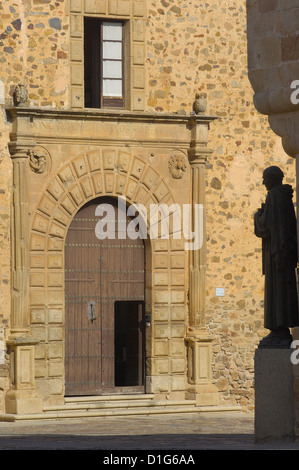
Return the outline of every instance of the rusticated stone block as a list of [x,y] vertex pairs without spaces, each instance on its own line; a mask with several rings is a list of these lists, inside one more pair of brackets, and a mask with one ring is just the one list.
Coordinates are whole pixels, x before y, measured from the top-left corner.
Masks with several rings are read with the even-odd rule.
[[62,362],[58,362],[50,361],[48,364],[48,373],[49,377],[62,377],[64,372],[64,367]]
[[174,391],[184,391],[185,389],[186,384],[186,380],[184,375],[173,375],[171,378],[171,390]]
[[169,325],[167,324],[160,324],[156,322],[155,321],[154,330],[154,337],[157,338],[168,338],[169,336]]
[[63,393],[64,387],[64,383],[63,379],[54,377],[51,377],[51,380],[42,378],[37,378],[36,382],[36,386],[37,388],[43,396],[60,395],[64,394]]
[[168,346],[168,339],[163,339],[165,340],[158,339],[160,340],[156,340],[154,344],[154,350],[155,356],[168,356],[169,351]]
[[155,376],[151,377],[151,393],[168,392],[170,391],[170,377],[167,375],[163,376]]
[[38,378],[45,378],[47,375],[47,365],[46,361],[36,360],[35,363],[35,377]]
[[169,308],[166,304],[166,306],[154,306],[153,312],[153,316],[152,320],[159,322],[160,321],[167,321],[169,318]]
[[168,358],[166,359],[154,359],[153,364],[153,373],[158,375],[161,374],[168,374],[169,372],[169,363]]
[[60,359],[63,357],[62,350],[62,343],[58,342],[60,343],[52,343],[48,344],[48,355],[49,359]]
[[170,363],[171,371],[173,374],[184,373],[186,369],[186,360],[183,358],[171,358]]

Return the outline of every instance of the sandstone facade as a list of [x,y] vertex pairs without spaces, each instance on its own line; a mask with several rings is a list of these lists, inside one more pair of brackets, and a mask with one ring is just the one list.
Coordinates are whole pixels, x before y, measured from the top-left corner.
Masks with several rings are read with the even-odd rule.
[[[204,393],[218,394],[220,404],[240,404],[245,410],[253,407],[253,366],[254,350],[263,334],[263,279],[261,273],[261,243],[253,235],[253,215],[266,195],[260,179],[265,166],[277,164],[283,168],[287,182],[295,186],[295,162],[282,148],[281,140],[269,128],[267,118],[256,111],[253,104],[253,93],[247,73],[246,1],[232,0],[224,4],[165,0],[157,1],[62,1],[25,1],[1,4],[1,132],[0,177],[1,218],[0,387],[0,411],[5,414],[5,399],[11,389],[11,351],[18,352],[21,346],[11,339],[12,331],[25,329],[39,344],[25,344],[27,357],[35,353],[35,373],[26,380],[34,382],[34,389],[49,401],[63,397],[64,380],[63,369],[63,317],[62,248],[66,229],[77,206],[101,192],[96,190],[96,178],[88,185],[97,172],[106,177],[116,196],[118,177],[122,176],[139,184],[141,201],[151,194],[150,170],[161,183],[159,201],[169,198],[180,203],[192,202],[194,150],[199,165],[200,191],[197,201],[202,202],[205,188],[206,238],[206,259],[198,260],[204,280],[204,321],[190,321],[190,266],[187,255],[181,247],[158,247],[152,268],[155,279],[150,286],[152,322],[148,352],[150,392],[158,397],[181,398],[198,392],[198,387],[209,384]],[[125,112],[94,111],[88,116],[83,105],[83,17],[88,16],[123,19],[130,23],[129,97]],[[17,287],[11,265],[16,234],[11,209],[16,191],[16,164],[28,162],[28,149],[36,151],[37,146],[42,147],[51,166],[40,174],[24,169],[28,186],[28,221],[28,241],[31,252],[19,244],[27,257],[31,254],[29,310],[24,312],[30,319],[28,327],[23,323],[17,324],[11,298],[17,298]],[[111,159],[125,158],[131,169],[117,176],[103,156],[103,168],[92,168],[92,152],[96,150],[102,154],[115,138],[119,143]],[[208,345],[207,362],[209,369],[202,383],[189,375],[203,344]],[[196,118],[191,114],[195,93],[207,94],[208,106],[203,117]],[[179,180],[169,172],[169,159],[179,154],[186,162],[186,170]],[[19,83],[26,83],[28,98],[24,107],[14,107],[13,92]],[[76,187],[71,197],[72,208],[61,200],[70,196],[66,183],[70,174]],[[51,230],[55,231],[60,247],[49,246]],[[72,141],[72,135],[81,135],[82,140]],[[188,366],[188,353],[193,358]]]

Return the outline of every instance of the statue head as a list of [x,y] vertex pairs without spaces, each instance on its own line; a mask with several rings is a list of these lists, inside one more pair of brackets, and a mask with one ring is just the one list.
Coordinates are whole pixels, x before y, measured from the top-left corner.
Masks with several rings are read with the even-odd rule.
[[282,181],[284,177],[284,173],[283,172],[279,167],[275,166],[271,166],[267,168],[266,168],[263,173],[263,183],[266,187],[268,191],[271,189],[275,186],[282,184]]

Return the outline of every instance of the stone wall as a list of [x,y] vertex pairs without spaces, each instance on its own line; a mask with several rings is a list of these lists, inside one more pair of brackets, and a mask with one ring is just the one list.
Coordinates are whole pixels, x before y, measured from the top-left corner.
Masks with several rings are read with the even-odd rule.
[[[213,344],[214,376],[215,383],[222,393],[224,399],[251,409],[253,405],[253,364],[254,350],[259,340],[265,333],[263,326],[263,278],[261,274],[261,242],[253,235],[253,215],[267,193],[261,183],[262,172],[265,167],[276,164],[282,167],[286,175],[285,181],[295,187],[295,161],[283,152],[280,139],[270,130],[267,118],[257,113],[253,103],[253,91],[248,79],[247,70],[246,3],[242,1],[189,3],[182,1],[151,2],[148,7],[147,52],[148,74],[148,107],[159,112],[190,112],[194,95],[198,91],[206,93],[208,97],[208,113],[219,116],[220,120],[211,126],[210,140],[214,153],[209,159],[206,187],[207,201],[207,325],[215,339]],[[225,297],[217,297],[214,290],[219,287],[225,288]]]
[[[253,235],[253,215],[266,194],[261,182],[262,170],[270,164],[279,164],[286,173],[286,181],[295,186],[294,160],[284,153],[280,140],[270,129],[266,117],[258,114],[253,103],[253,93],[247,74],[246,0],[188,2],[181,0],[146,1],[145,56],[146,77],[145,94],[146,111],[161,113],[191,113],[195,92],[205,92],[208,98],[207,114],[220,116],[211,126],[209,137],[214,153],[210,156],[206,173],[207,215],[207,326],[213,336],[213,381],[222,393],[222,402],[239,403],[246,409],[253,407],[253,367],[254,349],[263,334],[263,279],[261,273],[261,242]],[[22,81],[27,84],[29,105],[69,109],[69,43],[70,33],[68,1],[20,0],[13,3],[3,1],[0,7],[1,19],[0,80],[5,84],[5,104],[12,104],[13,87]],[[7,147],[10,128],[2,103],[1,123],[0,182],[0,270],[1,276],[0,333],[9,326],[10,297],[9,250],[10,208],[12,167]],[[0,389],[7,387],[6,366],[0,364]],[[224,288],[224,296],[218,297],[215,290],[219,287]]]

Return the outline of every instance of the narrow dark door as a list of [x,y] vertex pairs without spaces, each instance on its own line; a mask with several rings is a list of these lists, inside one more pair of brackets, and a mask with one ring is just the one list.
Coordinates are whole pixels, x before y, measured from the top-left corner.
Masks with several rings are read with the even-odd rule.
[[144,302],[120,301],[115,303],[115,321],[114,325],[115,345],[115,385],[121,387],[143,387],[144,369],[143,345],[144,331]]
[[[141,391],[144,386],[144,318],[143,310],[144,294],[144,279],[145,261],[143,241],[138,238],[134,240],[127,235],[127,231],[119,236],[116,222],[115,238],[97,239],[95,229],[98,218],[95,214],[96,208],[102,202],[114,204],[115,218],[125,218],[128,225],[129,219],[125,213],[119,210],[113,199],[101,198],[85,205],[75,216],[68,231],[65,246],[65,359],[66,395],[93,395],[123,391]],[[120,348],[123,353],[119,362],[119,352]]]

